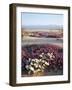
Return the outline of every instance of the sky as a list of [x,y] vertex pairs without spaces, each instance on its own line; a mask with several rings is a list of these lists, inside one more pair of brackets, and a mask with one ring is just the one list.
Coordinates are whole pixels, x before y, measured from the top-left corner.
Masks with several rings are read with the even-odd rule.
[[61,14],[52,14],[48,13],[50,14],[46,13],[32,13],[26,12],[22,12],[21,15],[21,23],[22,27],[35,26],[41,26],[54,25],[63,26],[63,15]]

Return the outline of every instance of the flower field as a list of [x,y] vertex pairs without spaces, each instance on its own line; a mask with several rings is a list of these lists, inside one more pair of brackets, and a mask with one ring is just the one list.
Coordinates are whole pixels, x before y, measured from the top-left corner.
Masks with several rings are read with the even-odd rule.
[[34,45],[30,45],[22,46],[22,52],[21,55],[22,55],[21,59],[22,57],[21,61],[22,59],[21,63],[22,77],[25,76],[44,76],[48,75],[46,76],[51,75],[63,75],[63,48],[56,45],[47,44],[35,45],[37,44]]

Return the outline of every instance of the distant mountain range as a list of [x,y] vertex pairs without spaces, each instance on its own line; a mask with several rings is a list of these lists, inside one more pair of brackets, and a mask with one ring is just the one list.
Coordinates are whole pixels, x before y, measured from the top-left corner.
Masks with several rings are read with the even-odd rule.
[[57,29],[55,30],[59,29],[57,30],[62,29],[63,29],[63,26],[61,25],[40,25],[36,26],[32,25],[34,26],[24,26],[26,27],[22,26],[22,29],[51,29],[49,30]]

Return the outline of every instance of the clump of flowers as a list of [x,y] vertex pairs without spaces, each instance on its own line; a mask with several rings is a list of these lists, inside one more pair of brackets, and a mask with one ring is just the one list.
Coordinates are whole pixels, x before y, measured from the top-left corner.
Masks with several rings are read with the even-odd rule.
[[50,60],[54,60],[55,58],[54,54],[52,53],[41,53],[39,56],[39,58],[30,58],[28,59],[29,63],[29,65],[28,63],[25,67],[28,72],[28,75],[39,75],[39,74],[44,72],[45,68],[49,66],[50,65],[49,62]]

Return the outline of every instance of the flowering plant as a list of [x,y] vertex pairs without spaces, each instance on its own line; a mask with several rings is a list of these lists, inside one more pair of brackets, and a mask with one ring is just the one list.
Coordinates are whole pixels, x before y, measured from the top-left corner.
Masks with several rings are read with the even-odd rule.
[[[25,68],[28,70],[28,73],[30,76],[31,74],[35,74],[35,75],[38,74],[39,75],[40,73],[43,73],[46,67],[49,66],[49,62],[50,60],[54,60],[55,56],[53,55],[53,53],[47,53],[45,54],[45,53],[42,53],[39,55],[39,58],[34,58],[34,59],[31,59],[30,57],[28,61],[29,61],[29,64],[26,65]],[[38,74],[39,73],[39,74]]]

